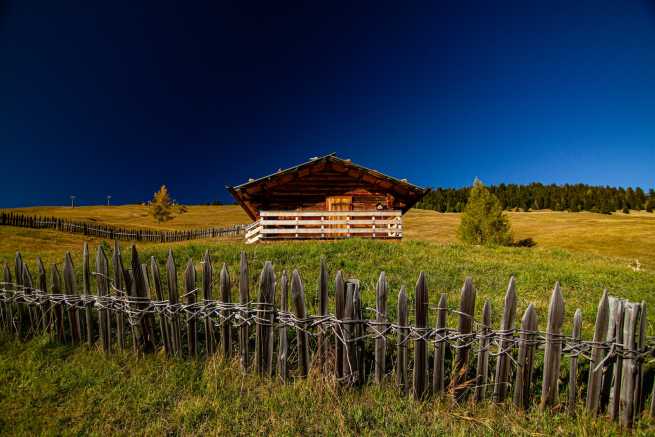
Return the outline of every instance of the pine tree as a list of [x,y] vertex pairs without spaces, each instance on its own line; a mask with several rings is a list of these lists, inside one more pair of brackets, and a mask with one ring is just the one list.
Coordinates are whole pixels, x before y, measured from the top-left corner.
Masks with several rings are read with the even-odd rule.
[[172,217],[172,202],[168,191],[165,185],[162,185],[160,189],[155,193],[151,202],[150,211],[151,214],[159,223],[170,220]]
[[512,244],[512,239],[509,222],[503,211],[502,207],[498,199],[488,190],[484,186],[481,181],[476,178],[470,192],[468,201],[464,209],[458,231],[460,239],[465,242],[476,244],[507,245]]

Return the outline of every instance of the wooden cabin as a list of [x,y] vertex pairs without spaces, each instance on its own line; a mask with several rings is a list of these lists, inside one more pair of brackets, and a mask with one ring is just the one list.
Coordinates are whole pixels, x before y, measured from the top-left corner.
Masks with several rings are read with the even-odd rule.
[[402,238],[402,215],[413,206],[426,194],[427,190],[409,183],[406,179],[397,179],[330,154],[258,179],[252,179],[245,183],[234,187],[226,187],[254,222],[246,231],[246,242],[272,239],[347,238],[356,236],[370,238]]

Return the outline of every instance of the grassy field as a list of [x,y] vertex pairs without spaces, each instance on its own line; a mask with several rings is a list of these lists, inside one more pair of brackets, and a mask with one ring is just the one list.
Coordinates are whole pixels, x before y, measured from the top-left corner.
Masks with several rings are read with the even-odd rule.
[[[607,215],[584,212],[576,213],[543,211],[526,213],[508,212],[516,240],[532,238],[539,248],[558,248],[598,255],[624,257],[630,262],[637,260],[646,267],[655,269],[655,214],[643,212],[633,212],[629,214],[618,213]],[[219,206],[190,206],[185,214],[176,214],[172,220],[159,224],[149,215],[147,207],[140,205],[124,205],[120,206],[50,207],[19,208],[12,211],[33,215],[53,216],[123,226],[156,228],[166,230],[178,230],[214,226],[224,226],[251,222],[249,218],[240,207],[235,205]],[[434,211],[413,209],[405,215],[405,239],[410,240],[443,243],[457,243],[456,231],[460,218],[459,213],[438,213]],[[0,244],[0,254],[3,246],[17,247],[8,234]],[[30,233],[23,233],[21,244],[29,245],[28,241]],[[34,246],[47,250],[48,243],[40,241]],[[67,240],[62,236],[65,241],[79,241],[81,237],[73,237]]]
[[187,206],[187,211],[183,213],[175,211],[171,220],[159,224],[150,214],[148,206],[138,205],[128,205],[106,206],[85,206],[73,208],[67,207],[36,207],[7,209],[3,210],[32,215],[65,218],[73,220],[87,221],[129,227],[142,227],[165,230],[179,230],[210,227],[219,227],[252,222],[240,206],[234,205],[217,206],[195,205]]
[[[619,432],[605,420],[594,420],[582,414],[572,419],[563,414],[505,413],[506,407],[491,406],[446,408],[437,401],[418,403],[401,399],[389,388],[343,391],[320,379],[299,380],[288,386],[240,375],[233,364],[216,360],[205,364],[166,360],[160,355],[139,359],[129,354],[104,357],[99,352],[51,344],[46,338],[37,338],[24,345],[3,336],[0,341],[0,429],[12,429],[18,432],[76,433],[93,432],[156,433],[167,432],[196,433],[255,432],[293,434],[321,431],[333,434],[496,434],[500,433],[545,434],[559,433],[582,434]],[[250,278],[254,285],[265,260],[273,260],[277,272],[298,268],[306,283],[307,303],[313,313],[317,306],[317,282],[320,259],[325,256],[331,279],[338,268],[362,281],[364,306],[374,306],[374,285],[380,271],[384,269],[391,284],[390,313],[395,316],[395,297],[401,285],[406,285],[413,299],[413,286],[420,271],[427,273],[431,303],[436,305],[440,292],[447,292],[450,307],[457,305],[460,286],[467,275],[472,275],[478,292],[477,317],[486,298],[492,303],[494,324],[499,323],[504,291],[510,274],[517,275],[518,315],[531,303],[536,305],[540,328],[545,330],[545,317],[549,296],[555,281],[561,281],[565,302],[565,332],[569,332],[575,308],[583,309],[583,337],[590,338],[597,303],[603,289],[631,300],[645,300],[650,308],[655,308],[655,216],[646,213],[606,216],[587,213],[510,213],[516,238],[533,238],[538,246],[531,248],[494,248],[467,246],[456,243],[457,215],[415,210],[406,214],[406,239],[401,242],[354,240],[333,242],[290,242],[245,246],[240,239],[215,241],[201,240],[172,244],[138,244],[143,261],[152,254],[163,263],[167,248],[172,245],[179,267],[190,257],[198,262],[204,250],[209,250],[217,271],[224,261],[235,278],[241,249],[246,251],[251,262]],[[37,254],[47,262],[62,262],[65,250],[72,250],[78,268],[83,236],[0,226],[0,259],[11,261],[18,248],[32,269]],[[213,210],[212,224],[220,225],[237,218],[233,207],[198,207],[183,215],[191,223]],[[655,432],[651,421],[643,421],[641,431],[646,434]],[[638,272],[631,265],[636,257],[643,264]],[[139,207],[110,207],[135,213]],[[90,240],[91,250],[106,241]],[[115,223],[132,219],[114,217]],[[35,416],[35,411],[45,411],[44,416]]]
[[[442,435],[465,436],[528,435],[532,436],[559,435],[621,435],[621,429],[604,418],[590,418],[581,408],[574,417],[557,411],[547,414],[521,412],[508,405],[484,403],[479,406],[457,405],[435,399],[419,402],[399,396],[394,388],[370,386],[364,389],[343,389],[316,375],[285,385],[267,379],[241,373],[236,362],[214,358],[207,362],[179,361],[155,355],[140,359],[129,353],[114,353],[108,357],[96,349],[57,345],[42,337],[23,343],[0,334],[0,430],[3,434],[20,435],[46,434],[51,435],[331,435],[406,435],[425,436]],[[633,435],[651,435],[655,428],[651,419],[643,419]]]

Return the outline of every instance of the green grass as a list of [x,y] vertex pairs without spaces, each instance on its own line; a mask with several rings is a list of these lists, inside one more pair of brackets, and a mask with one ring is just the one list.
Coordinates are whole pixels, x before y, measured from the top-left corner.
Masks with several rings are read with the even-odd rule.
[[[250,433],[290,434],[322,432],[329,434],[513,434],[612,434],[620,431],[605,419],[594,420],[581,413],[574,418],[564,414],[517,413],[509,407],[446,405],[436,400],[420,403],[399,398],[393,389],[370,387],[360,390],[344,390],[315,376],[286,386],[252,376],[242,376],[234,364],[213,360],[207,363],[169,360],[159,354],[138,358],[129,353],[106,356],[94,350],[52,344],[43,337],[24,343],[0,336],[0,431],[22,434],[35,432],[60,433]],[[162,245],[151,243],[138,245],[142,263],[154,254],[162,266],[169,246],[173,248],[180,273],[189,256],[197,263],[205,250],[210,250],[216,273],[225,261],[233,279],[232,298],[236,300],[236,278],[240,251],[245,249],[250,261],[251,296],[256,296],[258,274],[266,260],[273,261],[276,272],[297,268],[304,279],[310,313],[316,313],[319,260],[325,256],[330,276],[330,306],[334,306],[334,273],[339,269],[363,282],[363,306],[374,307],[374,288],[380,271],[385,270],[391,287],[389,302],[390,316],[395,317],[395,301],[400,285],[406,285],[412,301],[414,285],[420,271],[426,271],[431,305],[436,305],[441,292],[447,293],[451,309],[459,303],[459,291],[466,276],[471,275],[477,290],[476,317],[486,298],[491,302],[493,323],[498,327],[506,285],[511,274],[517,275],[518,319],[529,303],[536,305],[540,329],[544,329],[549,296],[556,281],[561,281],[565,302],[565,333],[569,332],[576,307],[583,311],[583,337],[590,339],[597,305],[604,287],[612,294],[636,301],[644,300],[651,309],[655,307],[655,244],[652,215],[640,214],[604,216],[595,214],[523,213],[510,215],[517,239],[531,236],[538,242],[535,248],[495,248],[468,246],[457,243],[453,234],[460,216],[415,210],[406,215],[406,240],[399,242],[360,240],[329,242],[284,242],[246,246],[238,240],[203,240]],[[36,255],[61,266],[64,251],[72,251],[79,271],[83,236],[42,230],[0,227],[0,258],[10,262],[18,248],[33,272]],[[646,420],[640,425],[643,434],[654,433],[653,422]],[[130,262],[128,243],[122,243],[126,265]],[[634,270],[634,257],[643,262],[641,271]],[[92,238],[91,249],[108,242]],[[449,326],[456,326],[455,316],[450,318]],[[568,362],[563,360],[564,378]],[[432,310],[430,324],[435,322]]]
[[[344,389],[316,375],[286,385],[267,379],[241,373],[236,362],[225,362],[218,358],[205,362],[171,360],[159,355],[138,358],[130,353],[115,353],[108,357],[96,349],[56,345],[43,336],[24,343],[0,334],[0,429],[4,434],[27,435],[42,433],[53,435],[97,434],[148,435],[179,434],[240,435],[255,434],[278,435],[500,435],[619,435],[622,430],[604,418],[592,419],[581,408],[575,416],[556,412],[542,414],[533,410],[527,414],[516,410],[510,405],[452,405],[447,401],[435,399],[419,402],[399,396],[391,386]],[[651,435],[655,429],[652,420],[645,418],[638,425],[635,435]]]

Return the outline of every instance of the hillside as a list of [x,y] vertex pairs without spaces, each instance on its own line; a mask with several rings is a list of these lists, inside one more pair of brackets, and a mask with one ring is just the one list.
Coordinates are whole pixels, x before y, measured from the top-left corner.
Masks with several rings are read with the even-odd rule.
[[[638,260],[643,268],[655,269],[655,214],[643,212],[634,212],[630,214],[617,213],[610,215],[583,212],[579,213],[542,211],[529,213],[508,212],[516,239],[532,238],[538,245],[534,249],[549,248],[558,248],[595,255],[626,258],[625,264]],[[8,210],[32,215],[52,216],[124,226],[144,227],[171,230],[177,230],[247,223],[251,221],[239,206],[189,206],[187,212],[176,216],[170,221],[159,224],[148,213],[148,208],[140,205],[100,206],[71,208],[67,207],[48,207],[20,208]],[[460,213],[438,213],[430,210],[412,209],[404,216],[405,230],[405,240],[434,242],[444,244],[457,243],[457,228],[460,218]],[[14,250],[48,252],[52,249],[69,248],[75,250],[81,243],[83,236],[57,233],[53,231],[38,231],[23,229],[4,229],[0,227],[0,254],[13,254]]]
[[[517,412],[511,406],[455,405],[434,398],[422,403],[400,397],[392,386],[347,390],[321,378],[298,379],[287,385],[250,375],[241,375],[236,361],[225,362],[219,358],[203,361],[167,359],[160,353],[142,359],[129,352],[104,356],[97,347],[59,345],[43,336],[23,343],[3,334],[0,338],[0,428],[22,434],[47,430],[53,433],[178,433],[237,434],[258,433],[289,434],[300,429],[308,433],[381,435],[408,432],[421,435],[445,433],[459,435],[620,433],[620,429],[605,418],[593,419],[582,410],[574,417],[555,413]],[[457,244],[456,233],[459,215],[413,210],[406,215],[406,237],[401,243],[358,239],[332,242],[285,242],[247,246],[240,240],[199,240],[169,244],[138,244],[143,261],[154,255],[162,266],[169,246],[173,248],[179,272],[190,257],[197,264],[206,249],[211,255],[216,273],[225,262],[232,277],[237,275],[240,251],[245,250],[251,263],[250,280],[256,285],[263,262],[272,259],[276,271],[298,269],[306,283],[306,300],[309,313],[316,314],[318,303],[316,282],[321,258],[325,257],[330,279],[329,292],[332,297],[335,270],[342,269],[347,276],[361,279],[363,307],[375,307],[374,285],[381,270],[386,272],[390,287],[389,317],[396,316],[395,298],[401,285],[407,285],[410,302],[414,299],[414,285],[420,270],[427,274],[430,307],[436,307],[440,291],[447,293],[449,305],[456,306],[463,279],[471,274],[477,290],[476,317],[480,317],[483,300],[490,300],[494,327],[499,325],[504,292],[509,275],[517,275],[518,315],[532,302],[539,316],[539,329],[544,329],[549,297],[555,281],[561,281],[565,303],[564,332],[568,334],[576,307],[582,309],[584,339],[591,337],[598,299],[604,289],[633,301],[644,300],[649,308],[655,307],[654,233],[655,219],[650,213],[606,216],[588,213],[510,213],[517,239],[531,237],[538,243],[534,248],[491,248]],[[0,259],[11,263],[17,249],[34,272],[36,255],[61,267],[64,251],[70,251],[80,276],[82,235],[0,226]],[[110,207],[112,214],[103,214],[104,207],[54,210],[60,214],[77,214],[76,218],[116,224],[151,225],[142,206]],[[239,207],[197,207],[165,225],[169,226],[222,225],[239,218]],[[652,434],[653,422],[644,418],[636,434]],[[111,243],[92,238],[89,242],[92,254],[99,244]],[[128,243],[123,241],[125,264],[130,262]],[[639,257],[643,270],[637,271],[630,264]],[[39,214],[55,215],[52,209],[43,209]],[[448,326],[456,326],[456,317],[450,316]]]

